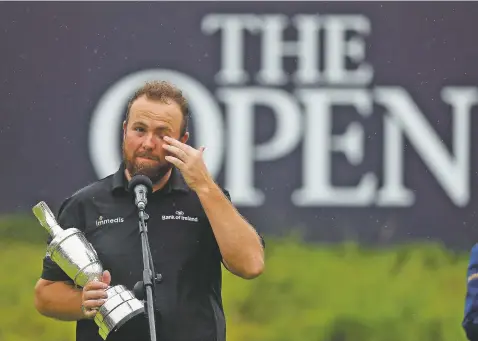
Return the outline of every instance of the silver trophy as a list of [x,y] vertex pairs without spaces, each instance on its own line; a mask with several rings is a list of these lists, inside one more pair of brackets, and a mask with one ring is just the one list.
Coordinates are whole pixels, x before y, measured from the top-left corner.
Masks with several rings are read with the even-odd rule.
[[[48,231],[52,238],[51,242],[47,248],[47,254],[74,282],[76,286],[84,287],[89,281],[100,281],[103,273],[103,267],[98,258],[97,253],[81,231],[75,228],[71,228],[64,230],[60,227],[53,214],[45,202],[42,201],[33,207],[33,212],[36,217],[44,228]],[[106,301],[99,309],[94,318],[95,323],[99,326],[99,335],[105,340],[112,331],[116,331],[129,320],[139,314],[144,313],[144,304],[134,296],[123,284],[107,288],[107,293],[108,297]]]

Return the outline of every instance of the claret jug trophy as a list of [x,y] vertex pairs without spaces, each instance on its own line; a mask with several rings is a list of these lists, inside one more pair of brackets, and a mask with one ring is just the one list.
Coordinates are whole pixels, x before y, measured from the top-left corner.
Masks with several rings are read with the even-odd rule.
[[[83,233],[79,230],[75,228],[69,228],[64,230],[58,223],[54,215],[46,203],[42,201],[33,207],[32,211],[40,223],[48,232],[52,239],[47,248],[47,254],[74,282],[76,286],[83,287],[90,281],[97,281],[101,280],[103,272],[103,267],[93,247],[88,241]],[[105,341],[109,334],[117,330],[135,316],[145,312],[144,306],[143,302],[137,299],[132,292],[122,285],[111,286],[106,290],[108,297],[105,302],[98,310],[94,318],[95,322],[99,328],[99,334]]]

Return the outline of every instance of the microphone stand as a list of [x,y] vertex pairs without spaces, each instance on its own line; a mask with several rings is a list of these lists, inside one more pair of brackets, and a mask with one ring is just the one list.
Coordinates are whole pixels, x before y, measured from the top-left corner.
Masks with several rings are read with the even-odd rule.
[[143,299],[146,292],[145,313],[149,322],[149,326],[151,341],[156,341],[156,329],[154,307],[154,293],[156,285],[156,282],[161,280],[161,275],[156,276],[147,234],[147,221],[149,218],[148,214],[143,210],[145,209],[138,208],[139,220],[139,229],[141,237],[143,261],[144,266],[143,275],[143,281],[138,282],[135,286],[135,292],[137,296],[142,296]]

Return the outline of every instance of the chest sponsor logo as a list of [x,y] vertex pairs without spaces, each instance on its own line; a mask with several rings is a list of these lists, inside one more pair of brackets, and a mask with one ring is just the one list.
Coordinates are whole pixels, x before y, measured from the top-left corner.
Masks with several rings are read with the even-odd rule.
[[96,221],[96,226],[99,227],[108,224],[115,224],[124,222],[124,218],[120,217],[112,218],[105,218],[102,216],[100,216]]
[[177,220],[190,221],[197,222],[199,221],[198,217],[196,217],[186,216],[184,212],[177,210],[174,215],[162,215],[162,220]]

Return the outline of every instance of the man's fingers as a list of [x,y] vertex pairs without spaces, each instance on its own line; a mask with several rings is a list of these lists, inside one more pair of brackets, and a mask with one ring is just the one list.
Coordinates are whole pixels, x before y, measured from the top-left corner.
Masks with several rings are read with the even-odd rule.
[[92,290],[88,291],[84,291],[83,295],[85,301],[88,300],[105,299],[108,297],[106,291],[102,290]]
[[108,284],[105,283],[100,281],[91,281],[87,283],[84,288],[85,291],[97,290],[106,289],[108,288]]
[[165,158],[166,160],[174,165],[180,170],[183,168],[184,164],[184,162],[177,158],[172,156],[165,156]]
[[177,147],[172,145],[164,144],[163,147],[171,153],[175,155],[175,156],[183,161],[186,161],[187,155],[185,151]]
[[92,301],[85,301],[82,306],[82,310],[83,314],[87,319],[91,319],[94,318],[99,309],[100,306],[104,304],[104,302],[96,301],[90,300]]
[[107,285],[109,286],[111,282],[111,275],[109,271],[107,270],[106,269],[103,273],[102,278],[102,282],[103,282]]
[[175,139],[168,136],[165,136],[164,139],[167,143],[180,149],[187,153],[194,151],[197,151],[194,148]]
[[100,299],[96,300],[85,300],[83,303],[84,308],[88,311],[89,310],[93,309],[97,309],[103,305],[103,304],[107,301],[103,299]]
[[97,312],[97,310],[85,310],[84,312],[84,316],[89,319],[90,319],[94,318]]
[[107,301],[103,299],[100,299],[96,300],[86,300],[83,302],[82,309],[83,313],[86,318],[93,318],[96,314],[99,309],[99,308]]

